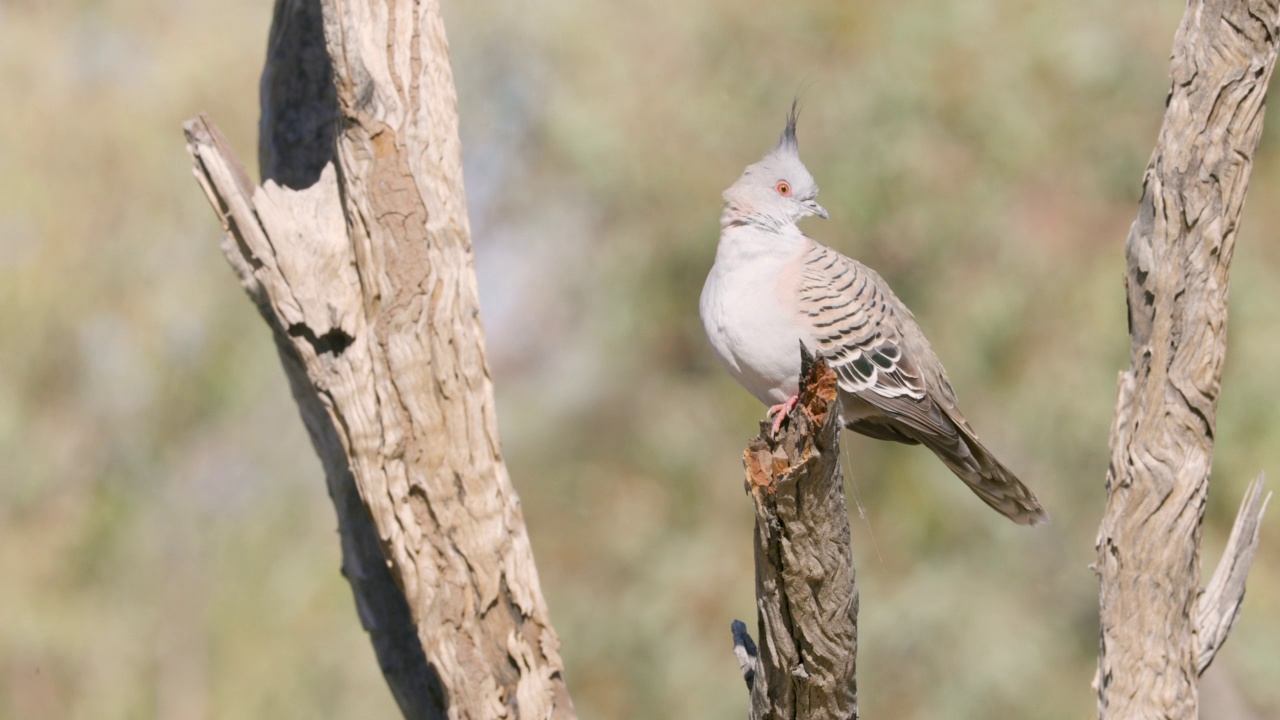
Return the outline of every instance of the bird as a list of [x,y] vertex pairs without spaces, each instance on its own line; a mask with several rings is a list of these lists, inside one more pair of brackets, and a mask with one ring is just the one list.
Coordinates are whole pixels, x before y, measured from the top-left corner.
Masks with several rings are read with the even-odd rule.
[[986,504],[1019,525],[1040,525],[1049,517],[1033,493],[984,446],[962,413],[944,368],[913,315],[876,271],[805,235],[796,224],[807,217],[830,217],[817,201],[818,185],[800,158],[796,135],[797,107],[794,101],[779,142],[760,160],[748,166],[724,194],[716,256],[700,296],[700,316],[715,356],[739,384],[768,407],[774,436],[797,401],[799,377],[799,343],[822,355],[836,374],[841,421],[847,429],[871,438],[927,447]]

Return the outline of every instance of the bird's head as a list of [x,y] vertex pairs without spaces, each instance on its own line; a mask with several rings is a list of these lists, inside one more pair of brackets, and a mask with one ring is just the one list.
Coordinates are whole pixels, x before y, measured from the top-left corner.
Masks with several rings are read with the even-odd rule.
[[794,101],[784,131],[776,147],[757,162],[748,166],[738,180],[724,192],[724,218],[729,221],[747,222],[777,229],[791,225],[808,216],[828,217],[828,212],[816,202],[818,186],[800,159],[796,137],[797,106]]

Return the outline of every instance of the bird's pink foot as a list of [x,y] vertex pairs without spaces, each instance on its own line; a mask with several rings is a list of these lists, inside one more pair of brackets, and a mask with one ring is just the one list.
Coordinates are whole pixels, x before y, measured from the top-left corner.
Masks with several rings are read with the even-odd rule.
[[798,402],[798,395],[792,395],[784,402],[770,407],[767,412],[767,417],[772,417],[773,421],[771,429],[771,436],[777,435],[783,422],[789,413],[794,409]]

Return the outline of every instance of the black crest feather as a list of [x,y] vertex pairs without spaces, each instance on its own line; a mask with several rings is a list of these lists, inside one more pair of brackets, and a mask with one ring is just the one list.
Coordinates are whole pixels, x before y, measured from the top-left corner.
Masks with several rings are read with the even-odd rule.
[[794,151],[798,150],[798,145],[796,135],[796,128],[798,117],[798,96],[793,101],[787,120],[785,128],[779,142],[779,147],[786,148]]

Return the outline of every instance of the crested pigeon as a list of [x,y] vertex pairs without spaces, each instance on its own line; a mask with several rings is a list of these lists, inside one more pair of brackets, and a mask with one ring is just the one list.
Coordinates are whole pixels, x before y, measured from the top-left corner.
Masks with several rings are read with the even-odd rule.
[[817,185],[799,157],[796,136],[796,108],[794,104],[777,147],[747,169],[725,193],[716,256],[700,297],[700,316],[716,357],[742,386],[769,408],[775,432],[795,403],[798,390],[798,343],[823,355],[837,375],[842,421],[848,429],[873,438],[926,446],[984,502],[1017,524],[1038,525],[1049,518],[1032,492],[982,444],[960,411],[944,369],[911,313],[875,271],[804,235],[796,223],[807,216],[829,217],[816,201]]

